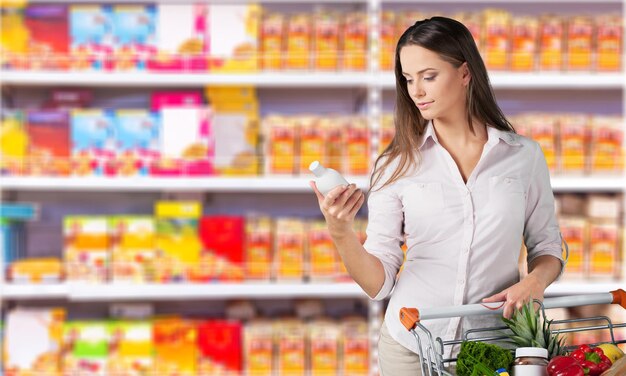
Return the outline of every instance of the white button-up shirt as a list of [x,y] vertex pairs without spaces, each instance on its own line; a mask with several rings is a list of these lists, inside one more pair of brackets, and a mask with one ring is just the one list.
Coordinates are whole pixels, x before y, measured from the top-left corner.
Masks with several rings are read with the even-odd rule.
[[[416,340],[399,321],[399,312],[402,307],[417,308],[474,304],[519,282],[518,262],[523,239],[528,249],[528,263],[540,255],[552,255],[563,262],[560,233],[555,213],[554,198],[550,183],[549,171],[541,148],[536,142],[516,134],[487,127],[488,138],[477,165],[465,184],[454,160],[438,141],[433,126],[429,123],[422,138],[419,167],[405,177],[382,189],[371,192],[368,201],[369,216],[365,249],[380,259],[385,269],[385,281],[375,301],[391,296],[385,316],[385,322],[392,337],[408,349],[417,352]],[[503,326],[499,315],[488,316],[429,320],[422,322],[435,338],[440,337],[444,340],[457,339],[470,328]],[[443,357],[449,357],[458,351],[457,347],[446,346]],[[404,258],[400,245],[406,240],[407,249],[403,270],[398,274]],[[393,163],[386,169],[381,182],[387,179],[395,167]],[[427,339],[422,337],[423,349]]]

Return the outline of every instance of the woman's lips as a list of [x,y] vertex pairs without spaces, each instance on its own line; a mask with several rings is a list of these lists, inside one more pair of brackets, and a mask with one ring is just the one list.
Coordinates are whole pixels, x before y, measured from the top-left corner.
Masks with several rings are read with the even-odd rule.
[[430,102],[425,102],[417,103],[417,107],[420,109],[426,109],[434,102],[432,101]]

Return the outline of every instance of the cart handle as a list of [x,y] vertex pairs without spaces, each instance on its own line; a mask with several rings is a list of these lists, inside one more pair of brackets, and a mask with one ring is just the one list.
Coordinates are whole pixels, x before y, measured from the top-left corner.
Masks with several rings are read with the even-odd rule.
[[[501,314],[503,311],[503,302],[497,302],[495,303],[472,304],[466,305],[442,307],[430,307],[421,309],[404,307],[400,311],[400,320],[407,330],[413,330],[417,323],[423,320],[457,317],[461,317],[491,314]],[[606,293],[601,293],[548,298],[543,301],[544,309],[573,307],[589,305],[612,304],[617,304],[626,309],[626,291],[619,289]]]

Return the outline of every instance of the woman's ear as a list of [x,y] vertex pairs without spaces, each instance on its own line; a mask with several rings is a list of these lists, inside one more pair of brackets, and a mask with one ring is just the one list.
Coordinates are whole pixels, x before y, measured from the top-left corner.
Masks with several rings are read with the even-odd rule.
[[466,87],[468,86],[471,80],[471,73],[468,66],[467,62],[464,62],[459,68],[463,82],[463,86]]

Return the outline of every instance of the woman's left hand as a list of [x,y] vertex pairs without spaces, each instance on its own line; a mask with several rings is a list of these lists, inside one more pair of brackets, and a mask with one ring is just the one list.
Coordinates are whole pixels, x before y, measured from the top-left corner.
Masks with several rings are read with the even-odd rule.
[[537,299],[543,302],[543,299],[545,288],[539,280],[532,275],[528,275],[518,283],[500,292],[482,300],[483,303],[494,302],[504,302],[503,313],[503,317],[508,318],[512,316],[514,309],[520,310],[530,299]]

